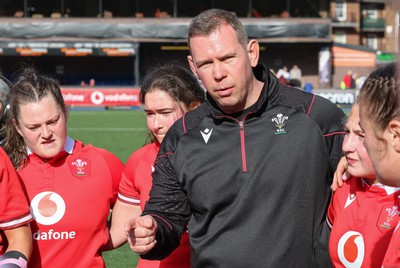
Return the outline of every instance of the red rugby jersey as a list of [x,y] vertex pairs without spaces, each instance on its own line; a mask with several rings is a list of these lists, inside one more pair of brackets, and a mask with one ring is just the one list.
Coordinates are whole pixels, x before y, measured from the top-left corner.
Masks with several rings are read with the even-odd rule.
[[382,264],[382,268],[396,268],[400,267],[400,222],[399,222],[392,236]]
[[3,230],[15,228],[25,224],[32,220],[27,199],[25,195],[20,181],[10,160],[2,148],[0,146],[0,256],[5,252],[6,241],[2,240],[4,236]]
[[34,220],[31,225],[33,236],[33,251],[28,266],[33,267],[106,267],[101,255],[101,249],[107,242],[109,238],[109,232],[107,226],[107,220],[110,210],[117,199],[118,187],[124,165],[116,156],[105,150],[88,145],[84,146],[81,142],[67,138],[64,150],[46,164],[34,154],[29,154],[27,166],[18,171],[26,187]]
[[351,178],[340,188],[333,194],[333,198],[328,210],[327,221],[332,229],[330,234],[329,249],[330,255],[332,262],[335,267],[381,267],[383,259],[393,232],[399,221],[399,204],[400,188],[396,188],[385,186],[378,184],[370,186],[366,183],[364,179],[356,178]]
[[[146,202],[149,198],[149,193],[152,186],[152,177],[151,175],[154,169],[153,165],[159,149],[159,143],[155,142],[147,145],[139,149],[132,154],[126,163],[120,184],[118,196],[118,199],[122,202],[133,205],[140,205],[143,211]],[[170,255],[165,259],[161,261],[153,261],[140,259],[137,268],[186,268],[190,267],[190,253],[189,238],[186,231],[182,236],[180,246]]]

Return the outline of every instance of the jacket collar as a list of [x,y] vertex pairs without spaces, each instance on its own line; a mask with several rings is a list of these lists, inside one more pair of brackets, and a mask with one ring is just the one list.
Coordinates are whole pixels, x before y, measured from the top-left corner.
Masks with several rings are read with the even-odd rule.
[[[253,73],[256,79],[260,81],[264,82],[264,86],[258,100],[250,107],[237,115],[228,115],[234,117],[241,117],[245,114],[252,111],[259,110],[264,110],[269,102],[270,103],[278,97],[277,90],[279,84],[278,80],[267,67],[263,64],[259,64],[253,68]],[[211,116],[215,118],[216,117],[223,116],[227,115],[220,109],[212,97],[207,93],[207,98],[206,105],[208,105]]]

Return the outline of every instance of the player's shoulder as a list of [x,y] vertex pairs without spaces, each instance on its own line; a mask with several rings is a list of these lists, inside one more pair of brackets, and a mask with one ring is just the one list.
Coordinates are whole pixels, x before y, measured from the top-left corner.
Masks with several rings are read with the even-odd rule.
[[120,161],[118,157],[115,154],[104,148],[94,146],[93,144],[89,144],[83,145],[82,143],[82,146],[80,150],[76,151],[75,155],[80,155],[78,156],[84,157],[95,160],[99,156],[107,161],[110,160],[116,161]]
[[[0,160],[1,162],[6,164],[8,168],[9,165],[10,166],[12,167],[10,160],[7,154],[1,146],[0,147]],[[3,163],[0,169],[1,169],[5,168]]]
[[[325,98],[318,95],[313,94],[309,94],[313,96],[313,101],[310,107],[309,112],[308,114],[312,117],[317,119],[323,122],[324,121],[330,121],[333,119],[343,120],[346,116],[342,109],[340,109],[337,105],[333,103],[329,100]],[[342,123],[342,121],[339,122]]]
[[280,93],[279,104],[292,108],[296,110],[305,114],[311,118],[318,124],[321,129],[323,133],[328,133],[334,131],[339,131],[343,129],[343,122],[346,116],[343,111],[336,105],[329,100],[320,96],[295,88],[283,86],[280,86]]
[[295,88],[285,86],[281,86],[280,95],[281,93],[282,98],[280,98],[280,104],[292,107],[309,115],[312,117],[317,117],[323,115],[327,115],[343,117],[344,113],[340,108],[329,100],[325,98],[315,94],[306,92],[302,90]]
[[156,155],[158,153],[159,147],[155,142],[153,143],[149,143],[138,149],[133,152],[128,159],[127,163],[131,162],[135,162],[139,161],[144,158],[148,156],[150,156],[154,154]]
[[0,147],[0,156],[1,158],[5,158],[8,157],[7,154],[1,146]]
[[171,126],[168,131],[161,145],[160,150],[161,155],[166,152],[173,152],[178,145],[178,144],[185,135],[200,125],[204,118],[207,114],[207,108],[204,103],[195,109],[186,113]]
[[208,107],[206,103],[204,103],[195,109],[191,111],[186,112],[181,118],[177,120],[171,128],[171,131],[167,131],[179,136],[183,136],[184,135],[193,129],[200,125],[203,120],[209,113]]

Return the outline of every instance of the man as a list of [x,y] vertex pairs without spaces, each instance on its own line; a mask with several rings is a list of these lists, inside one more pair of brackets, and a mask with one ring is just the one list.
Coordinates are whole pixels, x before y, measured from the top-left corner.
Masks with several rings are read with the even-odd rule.
[[328,231],[324,223],[326,210],[330,200],[330,186],[332,175],[341,154],[343,112],[328,100],[279,84],[277,79],[265,65],[258,65],[259,46],[256,40],[248,41],[246,32],[236,16],[230,12],[212,8],[194,18],[189,27],[188,43],[190,50],[189,65],[207,90],[207,101],[193,111],[189,112],[170,129],[162,143],[155,165],[153,176],[153,187],[142,217],[132,219],[125,225],[131,249],[140,254],[142,258],[162,259],[178,246],[180,235],[188,224],[191,247],[191,262],[194,267],[330,267],[328,251]]
[[290,70],[290,85],[294,87],[301,88],[302,86],[302,70],[297,66],[299,65],[293,65],[293,66]]

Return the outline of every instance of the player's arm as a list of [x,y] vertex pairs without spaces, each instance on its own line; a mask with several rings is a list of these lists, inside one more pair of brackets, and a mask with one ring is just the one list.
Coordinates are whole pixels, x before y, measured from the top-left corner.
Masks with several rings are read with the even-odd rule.
[[110,238],[107,244],[103,250],[110,250],[122,246],[127,240],[127,235],[125,231],[125,225],[128,220],[133,217],[138,217],[142,213],[141,209],[139,205],[134,205],[125,203],[119,200],[117,200],[112,211],[111,225],[110,230]]
[[6,251],[4,255],[0,256],[0,267],[19,268],[26,268],[27,266],[28,259],[30,256],[32,248],[32,238],[30,226],[29,224],[27,224],[11,229],[3,230],[8,242],[8,246]]

